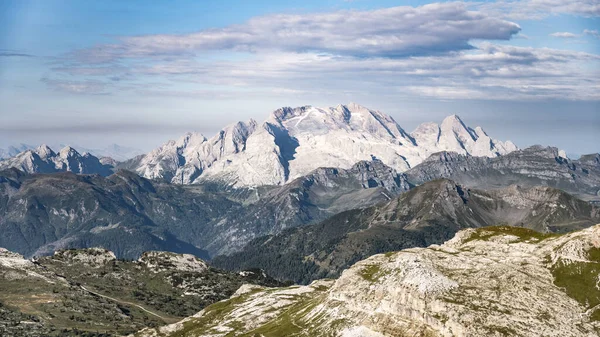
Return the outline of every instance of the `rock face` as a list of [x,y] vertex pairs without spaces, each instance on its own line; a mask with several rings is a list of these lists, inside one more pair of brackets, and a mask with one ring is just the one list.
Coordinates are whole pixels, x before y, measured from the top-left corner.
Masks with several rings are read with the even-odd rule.
[[503,189],[486,191],[469,189],[448,180],[437,180],[423,184],[389,201],[370,207],[343,212],[317,224],[285,230],[278,234],[266,236],[252,241],[238,253],[215,258],[212,263],[223,268],[234,270],[255,267],[266,270],[269,274],[281,279],[289,279],[299,283],[307,283],[318,278],[337,277],[346,268],[354,263],[371,255],[413,247],[422,247],[443,242],[449,239],[459,230],[470,227],[474,228],[504,224],[532,229],[546,233],[561,233],[581,229],[600,222],[600,209],[559,190],[547,187],[522,188],[514,186]]
[[429,123],[421,126],[411,134],[406,133],[391,117],[355,104],[349,104],[323,109],[310,106],[295,108],[282,108],[274,111],[266,121],[260,124],[253,120],[236,123],[225,128],[215,136],[209,139],[200,134],[190,133],[175,141],[171,141],[146,155],[138,157],[122,164],[122,168],[133,170],[146,178],[158,178],[182,184],[190,184],[206,179],[217,180],[235,186],[281,185],[305,175],[319,167],[351,168],[356,162],[376,158],[397,171],[402,172],[420,163],[432,153],[445,150],[478,156],[494,157],[517,149],[512,143],[493,140],[479,127],[474,130],[468,127],[455,115],[446,118],[441,125]]
[[171,269],[186,272],[202,272],[207,270],[208,266],[205,262],[191,254],[176,254],[168,252],[152,251],[143,253],[138,260],[138,262],[144,265],[149,269],[155,272],[159,272]]
[[131,333],[150,325],[163,325],[191,315],[199,309],[230,296],[243,284],[249,283],[266,286],[283,286],[258,270],[232,273],[209,267],[204,261],[189,255],[155,251],[144,253],[139,261],[116,260],[114,252],[99,248],[58,251],[54,255],[33,260],[24,259],[21,255],[0,248],[0,333],[4,336],[88,336],[94,335],[113,336]]
[[73,148],[68,146],[56,153],[46,145],[42,145],[37,148],[24,151],[17,154],[13,157],[5,159],[0,161],[0,170],[12,168],[16,168],[28,173],[42,173],[71,172],[81,174],[99,174],[105,176],[112,174],[112,166],[103,163],[96,157],[88,153],[82,155]]
[[213,255],[229,253],[240,249],[251,240],[260,236],[274,234],[286,229],[320,221],[347,209],[367,207],[393,198],[411,187],[407,182],[405,177],[378,160],[358,162],[349,169],[327,168],[320,168],[283,186],[271,189],[263,194],[257,202],[240,209],[229,212],[213,225],[214,232],[205,232],[205,239],[201,244]]
[[597,336],[600,332],[600,291],[596,286],[600,271],[600,224],[587,229],[559,236],[541,234],[527,229],[510,227],[493,227],[463,230],[445,244],[373,256],[352,266],[336,281],[316,281],[309,286],[285,288],[273,291],[251,286],[243,287],[230,299],[213,305],[178,323],[155,329],[145,329],[134,336],[190,336],[286,336],[297,335],[320,336],[541,336]]
[[557,148],[537,146],[512,152],[502,156],[493,158],[469,156],[451,152],[441,152],[433,155],[422,163],[404,173],[412,184],[418,185],[431,180],[442,178],[451,179],[469,187],[485,189],[505,187],[514,184],[522,186],[548,186],[564,190],[583,199],[600,201],[600,154],[583,155],[580,160],[572,160],[561,156]]

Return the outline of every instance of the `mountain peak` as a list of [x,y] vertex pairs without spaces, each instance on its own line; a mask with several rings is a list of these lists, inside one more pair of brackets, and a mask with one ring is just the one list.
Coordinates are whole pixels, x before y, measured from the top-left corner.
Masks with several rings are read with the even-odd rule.
[[461,129],[467,130],[468,128],[459,116],[455,114],[454,114],[447,116],[442,122],[441,126],[444,130],[444,128],[451,128],[456,130]]
[[53,156],[55,155],[54,151],[47,145],[45,144],[41,144],[43,145],[38,146],[35,151],[40,157],[44,157]]
[[186,148],[184,147],[199,145],[205,142],[207,139],[203,134],[196,132],[188,132],[176,141],[177,148],[178,147],[179,147]]
[[59,151],[59,155],[64,158],[71,156],[78,155],[80,154],[72,147],[68,145]]
[[303,106],[294,108],[290,107],[283,107],[276,110],[271,113],[270,119],[280,123],[293,118],[303,116],[312,109],[314,109],[314,107],[310,105]]
[[449,136],[452,132],[463,146],[467,143],[476,141],[478,137],[473,130],[465,125],[458,115],[454,114],[445,118],[442,123],[440,127],[442,133],[447,133]]
[[478,137],[483,137],[481,136],[489,137],[485,131],[484,131],[482,127],[478,126],[475,129],[475,133],[476,133]]
[[370,111],[370,109],[366,108],[366,107],[354,102],[350,102],[349,104],[345,105],[351,112],[355,112]]

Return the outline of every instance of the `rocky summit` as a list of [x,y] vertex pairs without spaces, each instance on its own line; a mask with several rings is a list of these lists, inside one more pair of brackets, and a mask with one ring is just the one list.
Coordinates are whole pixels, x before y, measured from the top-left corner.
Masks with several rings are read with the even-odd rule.
[[600,291],[597,286],[600,269],[600,224],[583,230],[562,235],[542,234],[531,230],[504,226],[463,230],[446,243],[373,256],[350,267],[336,280],[318,280],[309,285],[275,289],[245,285],[228,300],[217,303],[180,322],[158,328],[146,328],[134,336],[212,336],[341,336],[346,337],[425,336],[597,336],[600,332]]

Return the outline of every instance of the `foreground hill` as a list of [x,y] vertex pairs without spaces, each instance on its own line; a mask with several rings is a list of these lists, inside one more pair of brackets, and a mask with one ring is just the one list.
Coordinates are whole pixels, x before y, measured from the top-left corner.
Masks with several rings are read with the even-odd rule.
[[600,270],[600,224],[584,230],[559,236],[542,234],[524,228],[496,227],[463,230],[445,244],[373,256],[354,265],[343,273],[339,279],[315,281],[311,285],[277,289],[267,289],[251,286],[242,287],[231,299],[217,303],[178,323],[159,328],[145,329],[134,335],[138,337],[173,336],[262,336],[267,337],[290,336],[367,336],[371,337],[404,336],[598,336],[600,332],[600,291],[597,287]]
[[409,191],[390,201],[370,207],[343,212],[317,224],[286,230],[278,234],[266,236],[252,241],[240,253],[214,258],[213,263],[220,267],[233,270],[254,267],[262,268],[275,277],[282,279],[289,279],[302,283],[325,277],[336,277],[346,268],[354,263],[371,255],[413,247],[422,247],[446,241],[461,229],[472,227],[476,228],[501,224],[524,227],[542,232],[559,233],[581,229],[600,222],[600,209],[559,190],[547,187],[522,188],[514,186],[503,189],[486,191],[468,189],[451,181],[442,179],[428,182]]
[[537,186],[548,186],[560,189],[586,200],[600,202],[600,154],[592,154],[583,156],[578,160],[567,159],[557,148],[534,146],[494,158],[468,156],[450,152],[443,152],[433,155],[425,161],[405,173],[410,183],[417,185],[436,179],[447,178],[469,187],[484,189],[504,187],[514,184],[526,187]]
[[183,255],[164,252],[146,252],[138,261],[118,261],[112,252],[102,249],[73,250],[61,251],[52,256],[32,261],[0,248],[0,322],[0,336],[105,336],[126,334],[148,326],[155,326],[176,321],[191,314],[208,305],[231,296],[241,285],[247,282],[269,286],[282,285],[259,271],[246,271],[242,273],[229,273],[209,267],[205,262],[190,255]]

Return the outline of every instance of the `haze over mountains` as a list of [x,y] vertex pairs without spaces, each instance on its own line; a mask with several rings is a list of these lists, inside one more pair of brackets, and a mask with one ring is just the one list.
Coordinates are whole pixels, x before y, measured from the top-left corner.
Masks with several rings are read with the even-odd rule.
[[[123,161],[134,157],[143,153],[141,150],[136,148],[118,145],[119,144],[112,144],[102,148],[96,148],[92,149],[83,147],[76,145],[72,145],[72,147],[82,154],[86,152],[91,154],[99,158],[105,157],[109,157],[117,161]],[[36,146],[25,144],[20,144],[16,145],[11,145],[6,148],[8,149],[0,149],[0,160],[15,156],[20,153],[27,150],[35,150]],[[71,145],[60,144],[55,145],[51,145],[55,150],[59,150]]]

